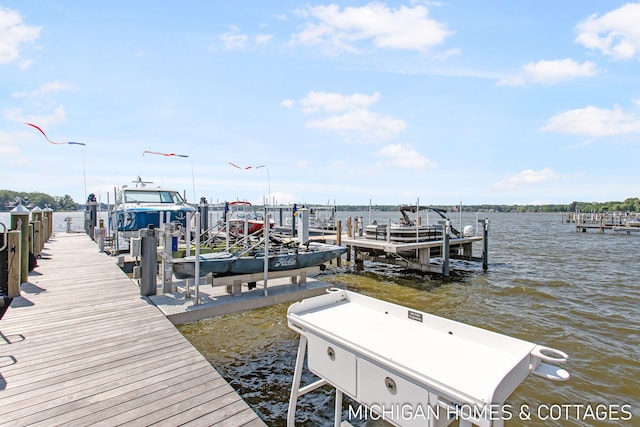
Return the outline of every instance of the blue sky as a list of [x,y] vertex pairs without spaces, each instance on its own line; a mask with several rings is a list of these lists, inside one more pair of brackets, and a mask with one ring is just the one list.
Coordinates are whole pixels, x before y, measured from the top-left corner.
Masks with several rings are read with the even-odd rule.
[[[0,189],[39,191],[59,196],[68,194],[81,203],[90,192],[105,201],[114,188],[138,177],[184,191],[189,199],[261,201],[266,196],[278,203],[397,204],[419,202],[427,204],[530,204],[620,200],[638,196],[640,149],[640,4],[620,1],[405,1],[401,2],[191,1],[108,1],[23,0],[0,2]],[[39,125],[53,142],[82,141],[86,146],[51,144],[25,121]],[[182,154],[188,158],[147,154],[143,151]],[[237,170],[228,162],[249,167]]]

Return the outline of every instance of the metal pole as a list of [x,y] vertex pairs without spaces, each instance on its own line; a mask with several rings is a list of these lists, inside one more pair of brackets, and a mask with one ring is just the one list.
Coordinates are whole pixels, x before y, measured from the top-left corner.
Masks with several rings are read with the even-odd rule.
[[449,243],[450,221],[447,219],[445,222],[446,226],[445,227],[444,239],[443,248],[443,274],[445,277],[449,276],[449,253],[450,247]]
[[292,223],[291,221],[292,229],[292,237],[295,237],[296,235],[296,222],[297,208],[297,204],[294,203],[292,211]]
[[200,220],[200,212],[195,212],[196,223],[195,225],[197,241],[195,248],[195,272],[194,277],[195,297],[193,305],[197,305],[200,303],[199,296],[200,270],[200,256],[201,234],[200,229],[201,225]]
[[306,244],[309,240],[309,231],[310,213],[309,209],[300,209],[299,212],[299,242],[302,244]]
[[[190,256],[191,236],[191,222],[193,218],[194,212],[188,212],[187,215],[185,234],[185,245],[186,243],[185,257]],[[191,298],[190,287],[191,279],[185,279],[185,299]]]
[[334,411],[334,427],[340,427],[342,423],[342,407],[343,395],[342,391],[337,388],[336,389],[336,393]]
[[299,343],[294,371],[293,380],[290,396],[287,415],[287,427],[295,427],[295,414],[298,398],[300,395],[300,388],[302,373],[306,351],[307,341],[306,337],[304,335],[300,335],[300,339]]
[[[172,273],[173,275],[171,264],[167,261],[167,257],[172,257],[173,224],[169,222],[165,222],[163,229],[163,251],[165,256],[162,257],[162,272],[163,294],[167,294],[172,292]],[[169,215],[167,212],[167,216]]]
[[269,257],[269,217],[265,208],[265,216],[264,227],[265,231],[264,232],[265,236],[264,255],[264,273],[263,280],[264,278],[263,291],[263,295],[268,296],[267,286],[268,282],[268,273],[269,267],[268,263]]

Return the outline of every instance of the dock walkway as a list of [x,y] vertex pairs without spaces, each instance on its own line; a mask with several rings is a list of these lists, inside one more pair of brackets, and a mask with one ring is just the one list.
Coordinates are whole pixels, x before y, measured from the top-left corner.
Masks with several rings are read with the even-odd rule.
[[139,288],[117,266],[114,259],[98,252],[97,246],[84,234],[59,234],[46,243],[38,268],[29,274],[29,282],[21,285],[21,297],[15,298],[0,322],[0,425],[40,425],[44,426],[65,425],[194,425],[261,426],[266,425],[199,352],[180,334],[169,320],[151,303],[139,294]]

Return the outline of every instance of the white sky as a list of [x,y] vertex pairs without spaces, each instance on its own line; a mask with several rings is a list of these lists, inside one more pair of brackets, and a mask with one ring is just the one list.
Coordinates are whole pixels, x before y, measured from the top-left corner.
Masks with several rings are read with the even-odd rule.
[[[464,1],[346,2],[340,3],[281,1],[127,1],[13,0],[0,5],[0,189],[39,191],[58,196],[68,194],[81,203],[90,192],[104,200],[114,188],[138,177],[185,191],[189,199],[260,201],[268,194],[279,203],[395,204],[420,202],[431,204],[526,204],[621,200],[638,196],[640,139],[640,4],[621,1]],[[25,121],[39,125],[53,142],[82,141],[86,146],[51,144]],[[190,156],[186,158],[144,154],[144,150]],[[229,164],[264,167],[243,170]]]

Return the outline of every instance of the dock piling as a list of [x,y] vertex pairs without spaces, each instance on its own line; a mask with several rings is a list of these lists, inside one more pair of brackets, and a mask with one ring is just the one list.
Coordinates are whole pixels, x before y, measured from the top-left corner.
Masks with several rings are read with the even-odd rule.
[[489,220],[490,219],[486,218],[478,221],[482,226],[483,232],[482,240],[483,244],[483,263],[482,266],[484,271],[488,270],[488,238]]
[[448,277],[450,273],[450,245],[449,236],[451,225],[450,227],[450,222],[447,218],[445,225],[445,230],[443,238],[442,257],[443,255],[443,265],[442,272],[443,276]]
[[28,282],[29,253],[30,243],[29,218],[30,211],[20,204],[11,210],[11,230],[20,230],[21,242],[18,248],[20,256],[19,283]]
[[156,231],[152,224],[150,227],[140,230],[141,244],[141,267],[140,290],[141,295],[144,296],[156,295],[157,281],[157,242]]
[[20,252],[21,238],[21,232],[18,230],[12,230],[7,233],[8,244],[7,242],[8,264],[7,262],[8,270],[8,297],[12,298],[20,296],[21,251]]

